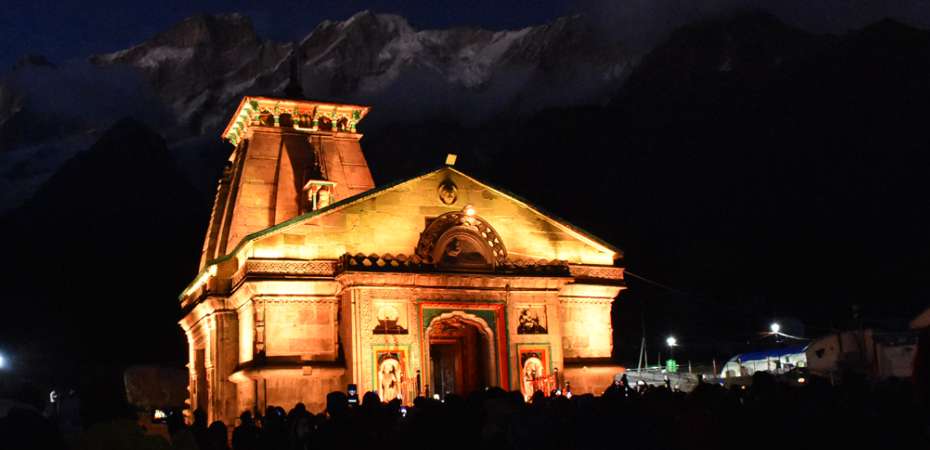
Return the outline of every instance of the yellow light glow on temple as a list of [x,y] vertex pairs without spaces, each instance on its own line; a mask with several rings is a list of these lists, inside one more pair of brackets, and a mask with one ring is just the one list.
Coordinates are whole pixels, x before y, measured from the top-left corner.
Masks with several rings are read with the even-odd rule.
[[[456,158],[450,153],[441,169],[376,189],[354,128],[369,109],[363,106],[246,97],[223,136],[233,145],[231,177],[220,182],[201,262],[202,272],[182,295],[181,303],[189,312],[180,323],[189,341],[190,407],[206,409],[209,419],[232,423],[241,411],[304,402],[311,411],[323,411],[326,393],[356,384],[360,392],[375,391],[384,399],[406,399],[491,386],[524,390],[553,383],[555,369],[577,395],[610,384],[621,367],[609,364],[612,347],[611,303],[624,288],[623,269],[614,265],[620,250],[452,167]],[[430,360],[450,369],[441,375]],[[602,365],[581,367],[591,360],[602,360]],[[210,282],[209,296],[197,294]]]

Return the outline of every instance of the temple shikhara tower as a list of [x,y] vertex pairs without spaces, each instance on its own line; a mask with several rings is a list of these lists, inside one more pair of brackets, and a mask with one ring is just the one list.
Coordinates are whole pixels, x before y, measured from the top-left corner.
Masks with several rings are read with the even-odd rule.
[[363,153],[357,126],[370,109],[364,106],[246,96],[221,136],[235,147],[218,187],[198,273],[181,295],[182,327],[189,342],[190,408],[204,408],[210,421],[222,420],[229,424],[243,411],[274,405],[289,408],[302,401],[315,413],[324,409],[326,393],[356,384],[360,392],[377,391],[383,400],[453,392],[461,395],[490,385],[530,393],[570,383],[573,392],[601,392],[621,369],[608,363],[612,348],[611,305],[624,286],[619,250],[518,198],[455,169],[452,157],[442,168],[376,189]]

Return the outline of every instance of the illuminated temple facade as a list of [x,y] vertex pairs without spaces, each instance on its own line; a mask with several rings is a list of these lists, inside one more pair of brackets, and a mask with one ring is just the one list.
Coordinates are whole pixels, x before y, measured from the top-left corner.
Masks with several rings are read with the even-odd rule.
[[222,136],[235,147],[218,187],[198,273],[179,298],[184,317],[180,322],[189,343],[190,409],[203,408],[210,419],[231,423],[243,411],[304,403],[315,413],[324,409],[326,393],[356,384],[360,392],[377,391],[384,400],[452,392],[462,394],[487,386],[530,392],[571,383],[573,393],[605,389],[620,368],[609,364],[612,347],[611,304],[625,286],[617,249],[518,198],[455,169],[450,159],[444,167],[376,189],[355,128],[369,110],[364,106],[246,96]]

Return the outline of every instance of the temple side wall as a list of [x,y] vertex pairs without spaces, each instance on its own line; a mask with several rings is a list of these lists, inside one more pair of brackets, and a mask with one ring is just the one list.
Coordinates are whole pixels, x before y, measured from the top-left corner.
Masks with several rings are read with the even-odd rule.
[[566,359],[579,358],[610,358],[612,350],[612,331],[610,311],[611,307],[610,303],[588,303],[573,299],[560,301],[559,309],[562,325],[562,347]]
[[559,306],[562,325],[562,345],[566,359],[587,358],[610,358],[612,351],[612,337],[611,304],[620,292],[621,287],[587,282],[575,282],[565,285],[560,293]]
[[576,395],[579,394],[587,394],[602,395],[604,392],[625,369],[618,365],[592,365],[590,366],[570,364],[565,370],[564,375],[564,380],[570,384],[571,392]]

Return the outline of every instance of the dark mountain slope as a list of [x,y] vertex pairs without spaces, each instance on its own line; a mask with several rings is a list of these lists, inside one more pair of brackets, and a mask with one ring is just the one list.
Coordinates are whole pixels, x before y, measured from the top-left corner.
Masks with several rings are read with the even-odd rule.
[[180,359],[185,344],[176,323],[178,314],[175,298],[195,270],[209,210],[174,164],[160,136],[132,118],[117,122],[90,148],[67,162],[27,204],[5,216],[0,225],[6,244],[4,278],[6,310],[0,328],[3,342],[21,344],[40,337],[45,347],[36,352],[69,361],[100,362],[114,359],[124,362]]

